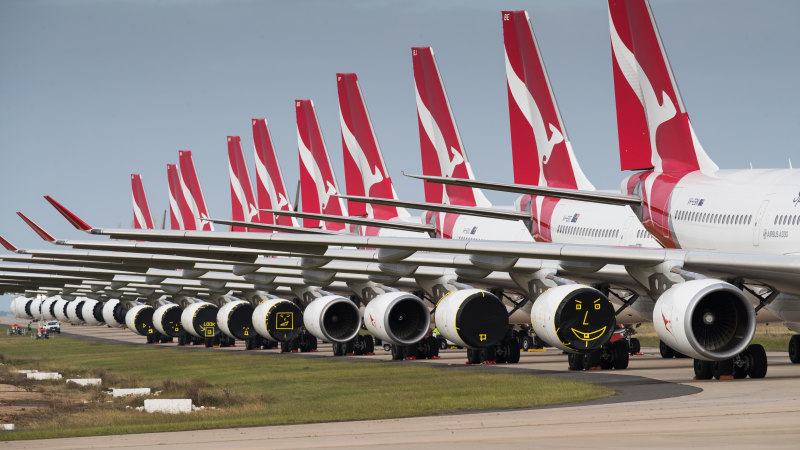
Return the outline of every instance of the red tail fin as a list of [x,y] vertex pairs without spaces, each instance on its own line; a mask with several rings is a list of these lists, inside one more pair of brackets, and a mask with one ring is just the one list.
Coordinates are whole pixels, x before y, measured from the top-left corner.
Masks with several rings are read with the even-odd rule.
[[582,172],[573,154],[550,84],[537,42],[526,11],[503,11],[502,15],[510,121],[515,183],[585,190],[594,189]]
[[[259,222],[259,212],[256,206],[251,184],[247,170],[241,146],[241,140],[239,136],[228,136],[227,141],[228,146],[229,168],[231,190],[232,220],[239,221]],[[230,231],[265,231],[256,228],[250,229],[236,226],[232,226]]]
[[139,229],[154,229],[154,225],[140,174],[131,174],[132,195],[133,201],[134,224],[134,228]]
[[[431,47],[412,47],[412,56],[421,150],[422,154],[423,174],[428,175],[475,179],[467,159]],[[426,202],[440,202],[468,206],[490,206],[489,202],[478,189],[425,183]]]
[[[384,162],[360,88],[356,74],[352,73],[338,73],[337,77],[340,117],[346,185],[348,195],[377,197],[396,200],[396,194]],[[352,202],[348,204],[349,213],[354,216],[366,215],[371,218],[384,220],[408,217],[408,213],[393,206],[374,205]]]
[[[271,138],[268,128],[266,119],[252,119],[255,148],[256,180],[258,205],[259,209],[273,209],[291,211],[292,209]],[[276,222],[272,213],[260,212],[260,219],[262,223],[275,223],[285,226],[298,226],[297,219],[279,215]]]
[[182,184],[181,185],[185,198],[191,209],[195,223],[195,229],[207,231],[214,229],[212,223],[200,219],[209,217],[208,211],[192,159],[191,151],[183,150],[179,152],[179,160]]
[[191,211],[184,197],[177,165],[173,164],[167,164],[167,171],[169,191],[170,219],[170,225],[172,230],[195,230],[195,225]]
[[612,57],[620,150],[622,170],[653,168],[655,172],[682,173],[698,170],[708,173],[716,172],[718,168],[706,154],[695,135],[681,99],[649,5],[646,0],[608,0],[611,37]]
[[[324,142],[313,105],[312,100],[296,100],[296,112],[298,135],[298,144],[300,164],[301,196],[304,212],[345,215],[346,211],[341,200],[331,195],[340,193],[337,185]],[[345,224],[330,222],[325,222],[325,229],[332,230],[341,230],[345,228]],[[319,226],[319,221],[303,219],[304,227],[314,227]]]

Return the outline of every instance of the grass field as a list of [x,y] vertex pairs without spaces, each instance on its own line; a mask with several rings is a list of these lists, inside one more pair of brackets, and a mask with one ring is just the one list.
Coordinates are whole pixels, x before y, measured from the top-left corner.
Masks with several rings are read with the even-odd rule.
[[[456,370],[388,362],[356,362],[346,359],[316,359],[277,354],[259,355],[96,343],[62,337],[44,341],[7,336],[3,332],[0,336],[0,383],[13,384],[45,393],[48,406],[37,413],[16,417],[17,432],[0,434],[1,440],[97,435],[386,418],[439,414],[476,409],[521,408],[582,401],[614,394],[610,390],[590,384],[552,379],[525,374],[499,374],[478,370]],[[158,398],[192,398],[195,405],[218,408],[182,415],[149,414],[130,408],[143,405],[143,397],[112,400],[98,388],[67,387],[64,382],[31,382],[14,373],[15,369],[56,370],[66,377],[103,377],[103,387],[148,387],[163,391]]]
[[[763,345],[767,351],[788,351],[788,344],[791,337],[796,334],[781,324],[758,324],[756,330],[753,342]],[[651,323],[646,323],[636,329],[637,333],[635,337],[639,339],[643,347],[659,347],[659,340]]]

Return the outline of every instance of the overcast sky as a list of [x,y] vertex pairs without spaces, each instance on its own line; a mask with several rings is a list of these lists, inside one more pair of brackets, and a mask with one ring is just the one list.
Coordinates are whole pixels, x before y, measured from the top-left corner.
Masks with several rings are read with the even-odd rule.
[[[421,172],[410,47],[432,45],[468,155],[479,180],[508,181],[512,176],[500,9],[528,9],[575,153],[590,180],[599,188],[617,189],[624,175],[619,168],[606,2],[596,0],[506,1],[431,1],[89,0],[2,0],[0,10],[0,234],[21,248],[47,247],[13,213],[21,209],[58,238],[90,239],[70,227],[40,196],[50,194],[95,226],[132,225],[129,173],[141,173],[155,219],[159,222],[167,203],[166,164],[177,162],[178,149],[191,149],[212,217],[230,217],[226,135],[241,135],[249,165],[253,160],[250,118],[267,118],[289,191],[293,193],[299,176],[293,99],[313,98],[340,186],[344,187],[335,72],[357,72],[389,170],[401,199],[423,200],[422,184],[402,177],[400,171]],[[800,164],[794,136],[800,128],[798,76],[800,61],[800,1],[652,0],[652,6],[684,100],[696,131],[708,154],[722,168],[787,167],[789,158]],[[489,194],[495,203],[510,203],[510,196]],[[8,309],[8,298],[0,298],[0,309]]]

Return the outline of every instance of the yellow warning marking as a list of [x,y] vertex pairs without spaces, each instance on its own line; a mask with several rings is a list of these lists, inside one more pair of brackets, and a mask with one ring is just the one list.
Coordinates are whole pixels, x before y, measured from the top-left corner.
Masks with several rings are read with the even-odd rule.
[[207,326],[206,328],[205,326],[204,333],[205,337],[214,337],[215,331],[214,327],[211,327]]
[[571,329],[575,336],[579,339],[587,342],[593,340],[597,339],[602,336],[605,331],[607,327],[604,327],[600,329],[592,332],[584,332],[577,330],[573,328]]
[[294,328],[293,323],[293,312],[278,312],[276,315],[276,329],[281,330],[291,330]]

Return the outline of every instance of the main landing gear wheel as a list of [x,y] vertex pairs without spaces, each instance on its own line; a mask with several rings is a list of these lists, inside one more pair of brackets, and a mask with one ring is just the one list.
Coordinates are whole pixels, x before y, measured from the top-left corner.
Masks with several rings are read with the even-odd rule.
[[714,362],[695,359],[694,362],[694,368],[695,376],[697,380],[706,380],[711,379],[714,375]]
[[405,357],[405,346],[402,346],[394,344],[391,347],[392,356],[392,360],[403,360]]
[[660,353],[663,359],[670,359],[674,357],[675,357],[675,351],[664,343],[660,341],[659,346]]
[[750,364],[749,366],[748,375],[752,378],[764,378],[767,372],[768,363],[766,353],[762,345],[758,344],[751,344],[744,353],[744,357],[749,359]]
[[580,354],[570,353],[569,352],[568,357],[569,370],[578,371],[582,371],[584,368],[584,355]]
[[482,354],[481,349],[474,349],[468,348],[467,351],[467,362],[470,364],[481,364],[482,360]]
[[630,341],[630,355],[635,355],[640,353],[641,351],[641,346],[640,342],[638,338],[631,338]]
[[529,336],[524,336],[522,340],[521,347],[522,345],[522,350],[527,352],[529,350],[533,348],[533,339]]
[[613,360],[613,368],[617,370],[623,370],[627,368],[629,364],[629,360],[631,352],[629,348],[626,340],[619,340],[613,344],[612,351],[614,357]]
[[790,339],[788,349],[789,356],[792,363],[796,364],[800,363],[800,335],[793,335]]

